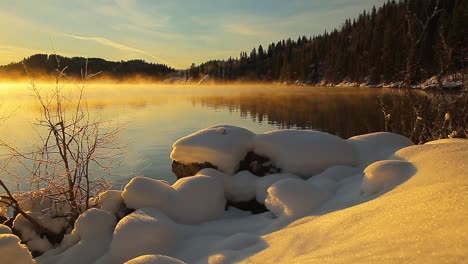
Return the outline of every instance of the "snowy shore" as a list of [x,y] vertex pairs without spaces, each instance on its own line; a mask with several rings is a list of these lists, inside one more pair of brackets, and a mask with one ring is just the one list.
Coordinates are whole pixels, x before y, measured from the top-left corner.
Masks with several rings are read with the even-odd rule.
[[[227,125],[219,125],[196,132],[174,143],[171,158],[183,164],[206,163],[216,168],[204,168],[193,176],[181,178],[171,186],[164,181],[141,177],[133,178],[122,191],[113,190],[102,194],[96,201],[96,208],[87,211],[79,217],[73,229],[59,245],[54,245],[36,234],[28,222],[20,216],[15,219],[14,226],[29,249],[46,253],[34,259],[20,240],[8,227],[0,225],[0,263],[134,263],[310,263],[441,262],[460,263],[468,258],[468,144],[468,140],[440,140],[418,145],[399,135],[388,133],[376,133],[345,139],[317,131],[279,130],[257,135],[245,129]],[[275,171],[260,177],[247,170],[239,170],[241,162],[249,152],[268,158],[268,163],[259,165],[275,167]],[[233,207],[226,207],[226,202],[245,202],[253,199],[265,206],[268,211],[256,215]],[[30,206],[34,217],[52,229],[62,229],[60,220],[51,219],[39,212],[39,206]]]

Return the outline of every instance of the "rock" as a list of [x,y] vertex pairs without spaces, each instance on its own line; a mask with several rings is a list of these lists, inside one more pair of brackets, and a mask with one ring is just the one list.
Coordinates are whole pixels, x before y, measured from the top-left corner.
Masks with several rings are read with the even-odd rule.
[[242,202],[234,202],[228,201],[226,205],[226,211],[229,206],[239,209],[243,211],[249,211],[254,214],[260,214],[268,211],[268,210],[265,205],[260,203],[254,198],[253,200]]
[[208,162],[200,163],[196,163],[184,164],[179,162],[173,159],[172,164],[172,170],[175,175],[176,175],[177,179],[180,179],[186,177],[192,176],[196,174],[201,170],[207,168],[211,168],[218,169],[216,166]]
[[239,168],[237,172],[246,170],[257,176],[264,176],[270,174],[280,173],[282,170],[273,166],[269,158],[264,156],[259,155],[251,151],[249,152],[248,152],[244,159],[240,161]]

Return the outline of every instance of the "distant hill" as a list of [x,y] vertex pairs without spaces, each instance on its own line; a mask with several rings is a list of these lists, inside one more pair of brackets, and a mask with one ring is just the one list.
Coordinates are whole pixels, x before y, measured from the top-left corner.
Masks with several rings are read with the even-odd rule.
[[[468,64],[468,0],[407,0],[397,1],[393,0],[385,2],[383,6],[362,12],[357,18],[345,20],[339,29],[311,37],[302,36],[296,40],[288,39],[269,44],[268,47],[257,46],[249,53],[241,52],[239,58],[230,58],[226,60],[214,60],[192,66],[186,73],[193,78],[207,74],[217,80],[234,81],[259,81],[292,82],[297,81],[311,83],[338,83],[342,81],[373,84],[385,82],[396,82],[408,79],[412,84],[439,74],[444,75],[465,72]],[[411,75],[407,78],[408,68]]]
[[37,78],[50,78],[56,76],[58,68],[61,70],[66,67],[65,73],[71,77],[81,78],[82,74],[87,70],[88,75],[100,72],[98,75],[92,78],[99,79],[111,79],[117,81],[131,79],[146,79],[152,81],[159,81],[164,79],[176,70],[166,65],[160,64],[149,63],[142,60],[133,60],[116,62],[112,61],[108,61],[101,58],[90,58],[76,57],[70,58],[58,55],[36,54],[26,58],[22,62],[12,63],[0,67],[0,79],[7,79],[12,80],[30,77]]

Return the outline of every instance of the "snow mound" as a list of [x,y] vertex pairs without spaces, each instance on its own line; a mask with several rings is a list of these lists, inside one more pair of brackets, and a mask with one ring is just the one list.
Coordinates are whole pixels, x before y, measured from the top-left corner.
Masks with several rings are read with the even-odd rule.
[[377,132],[379,133],[374,133],[352,137],[347,140],[351,145],[355,148],[358,160],[359,165],[364,168],[372,163],[376,161],[388,159],[390,156],[400,149],[410,146],[414,145],[409,139],[403,136],[396,134],[385,132]]
[[[43,252],[47,251],[53,248],[53,245],[49,242],[47,238],[43,237],[36,233],[35,229],[31,223],[22,215],[18,214],[15,219],[13,223],[14,229],[18,230],[21,235],[22,241],[24,241],[28,247],[30,251],[34,251]],[[28,212],[28,214],[44,227],[56,234],[60,233],[68,227],[67,221],[63,218],[52,218],[51,216],[47,215],[37,212]]]
[[276,182],[281,180],[288,179],[300,179],[300,177],[292,174],[281,173],[279,174],[273,174],[267,175],[258,179],[256,185],[256,200],[260,203],[264,204],[266,199],[268,195],[268,188]]
[[224,195],[224,189],[222,184],[219,180],[205,176],[194,176],[180,179],[173,184],[174,191],[171,195],[171,206],[169,209],[169,214],[171,218],[180,223],[191,223],[195,224],[215,219],[223,215],[226,202]]
[[226,201],[224,195],[224,189],[220,180],[211,177],[203,176],[193,176],[180,179],[170,186],[167,182],[143,177],[134,177],[126,186],[122,194],[123,199],[127,207],[135,209],[148,208],[154,208],[158,209],[174,220],[180,223],[185,223],[194,224],[214,219],[223,214]]
[[169,184],[165,181],[160,180],[156,180],[144,177],[135,177],[125,186],[122,196],[124,202],[128,208],[139,209],[148,207],[157,208],[165,212],[169,209],[169,198],[170,194],[173,190]]
[[[267,249],[259,250],[253,253],[247,249],[237,254],[239,263],[308,263],[312,262],[355,263],[402,263],[406,262],[425,263],[464,263],[468,257],[468,223],[467,219],[468,189],[468,174],[466,168],[468,153],[468,140],[455,140],[451,143],[418,145],[402,149],[395,153],[395,158],[409,162],[416,168],[414,175],[393,189],[372,200],[365,199],[356,204],[330,212],[302,218],[282,229],[262,237],[267,245]],[[352,196],[359,196],[361,177],[353,176],[340,181],[341,190],[353,193]],[[393,164],[394,168],[400,170],[400,165]],[[322,207],[330,207],[328,200]],[[350,196],[343,196],[339,198],[345,200]],[[353,187],[357,182],[357,188]]]
[[115,215],[109,212],[103,210],[92,208],[81,214],[75,223],[75,227],[72,233],[76,233],[83,241],[89,240],[90,241],[105,234],[112,233],[117,221]]
[[110,247],[109,252],[100,259],[97,263],[105,264],[122,263],[142,255],[151,254],[168,254],[180,236],[180,231],[177,224],[165,215],[156,209],[152,208],[145,208],[134,212],[120,220],[115,229]]
[[268,190],[268,195],[265,201],[265,205],[276,217],[292,217],[296,218],[304,215],[320,207],[323,202],[329,197],[328,193],[311,184],[307,184],[305,181],[296,179],[286,179],[274,183]]
[[248,151],[252,149],[252,144],[255,134],[248,130],[243,128],[227,125],[216,125],[196,132],[180,139],[173,144],[173,149],[170,155],[171,159],[185,164],[209,162],[225,173],[232,174],[237,170],[239,163],[246,155]]
[[123,264],[184,264],[186,263],[176,259],[168,256],[160,255],[143,255],[128,261]]
[[123,203],[122,192],[123,191],[113,190],[109,190],[102,193],[98,196],[98,202],[101,207],[102,210],[109,212],[113,214],[117,214]]
[[276,167],[283,169],[283,172],[295,174],[307,178],[321,172],[327,168],[334,165],[353,165],[357,162],[355,153],[353,147],[346,141],[336,136],[326,133],[308,130],[277,130],[258,135],[255,139],[254,144],[254,153],[270,158]]
[[256,190],[256,184],[258,177],[247,171],[241,171],[234,175],[229,175],[214,169],[208,168],[210,169],[204,169],[198,172],[196,176],[206,176],[218,179],[222,182],[224,189],[224,193],[227,200],[234,202],[239,202],[252,200],[255,196]]
[[1,255],[0,262],[3,263],[14,263],[23,264],[36,263],[32,258],[31,254],[25,246],[20,243],[20,239],[15,235],[9,234],[0,234],[0,257]]
[[365,194],[376,194],[380,192],[388,190],[392,188],[406,180],[415,173],[415,168],[411,163],[403,161],[389,160],[375,162],[368,166],[364,171],[364,176],[361,188],[361,191]]
[[116,219],[115,215],[109,212],[93,208],[81,214],[75,223],[75,227],[70,235],[66,236],[58,248],[52,250],[37,258],[37,262],[49,264],[55,263],[59,264],[64,263],[70,264],[93,263],[103,255],[108,249],[111,241],[114,228],[116,224]]
[[12,230],[9,227],[2,224],[0,224],[0,235],[3,234],[12,234]]

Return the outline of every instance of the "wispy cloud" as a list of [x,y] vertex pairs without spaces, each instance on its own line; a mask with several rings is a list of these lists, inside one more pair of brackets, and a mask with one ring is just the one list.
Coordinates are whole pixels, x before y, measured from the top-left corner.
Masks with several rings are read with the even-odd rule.
[[159,57],[153,55],[145,51],[116,42],[110,40],[102,37],[88,37],[72,35],[68,34],[63,34],[66,36],[81,40],[91,40],[103,45],[112,47],[116,49],[123,50],[121,51],[135,52],[143,54],[161,62],[168,65],[174,65]]

